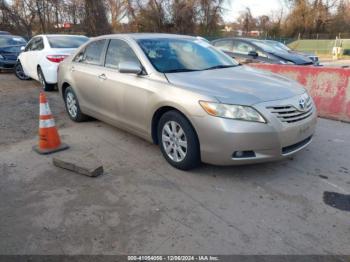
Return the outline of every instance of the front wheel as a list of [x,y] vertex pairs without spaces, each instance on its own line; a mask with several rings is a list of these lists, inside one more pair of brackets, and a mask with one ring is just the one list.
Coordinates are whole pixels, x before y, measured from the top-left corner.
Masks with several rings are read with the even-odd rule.
[[64,97],[66,109],[68,114],[71,119],[72,120],[76,122],[82,122],[87,120],[88,118],[88,116],[82,113],[80,109],[79,103],[76,95],[72,88],[73,87],[67,87],[66,91],[65,89]]
[[199,144],[197,136],[191,124],[183,115],[176,111],[169,111],[164,114],[161,118],[159,122],[158,129],[158,135],[160,148],[162,153],[165,158],[170,164],[176,168],[183,170],[187,170],[192,169],[200,165],[200,155]]

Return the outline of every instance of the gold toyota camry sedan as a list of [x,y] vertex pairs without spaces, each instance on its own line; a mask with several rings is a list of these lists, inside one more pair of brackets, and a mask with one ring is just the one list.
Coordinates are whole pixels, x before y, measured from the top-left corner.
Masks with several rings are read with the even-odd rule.
[[58,72],[58,86],[64,100],[68,114],[73,121],[80,122],[91,116],[123,129],[159,145],[166,160],[174,167],[185,170],[196,167],[202,162],[218,165],[230,165],[254,163],[282,159],[296,153],[310,144],[316,126],[317,114],[313,101],[304,88],[296,82],[275,74],[261,71],[241,65],[205,41],[195,37],[165,34],[118,34],[102,36],[92,39],[60,64]]

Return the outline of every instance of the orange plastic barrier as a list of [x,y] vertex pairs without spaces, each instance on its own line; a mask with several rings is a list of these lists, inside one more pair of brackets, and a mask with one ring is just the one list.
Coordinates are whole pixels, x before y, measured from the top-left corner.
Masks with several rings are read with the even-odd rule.
[[250,64],[248,65],[260,69],[271,71],[288,77],[296,80],[306,87],[316,104],[318,110],[319,116],[326,118],[339,120],[347,122],[350,122],[350,69],[322,67],[315,67],[295,66],[281,65],[259,64]]

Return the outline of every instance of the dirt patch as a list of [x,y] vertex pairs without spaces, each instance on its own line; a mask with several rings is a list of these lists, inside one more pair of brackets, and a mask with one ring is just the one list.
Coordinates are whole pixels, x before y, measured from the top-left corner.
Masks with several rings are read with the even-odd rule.
[[345,211],[350,211],[350,195],[346,195],[338,193],[332,192],[324,192],[323,199],[325,204],[326,204],[340,210]]
[[[18,79],[11,73],[0,73],[0,128],[1,132],[0,141],[0,145],[6,145],[18,142],[36,136],[38,131],[39,95],[40,88],[38,83],[32,80],[28,81],[22,81]],[[57,91],[53,92],[47,92],[47,94],[50,106],[58,127],[64,127],[71,124],[66,114],[63,102]]]

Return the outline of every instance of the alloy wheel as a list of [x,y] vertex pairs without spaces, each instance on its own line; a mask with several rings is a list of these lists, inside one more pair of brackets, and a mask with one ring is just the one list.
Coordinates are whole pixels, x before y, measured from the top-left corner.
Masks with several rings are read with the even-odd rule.
[[69,113],[72,118],[76,118],[77,116],[78,109],[77,104],[77,102],[73,93],[69,92],[67,95],[66,99],[66,103],[67,107]]
[[43,89],[45,90],[46,84],[45,80],[41,71],[41,69],[38,74],[39,82],[40,82]]
[[24,72],[21,64],[18,64],[15,69],[16,75],[17,75],[19,79],[24,80],[28,78],[25,74]]
[[186,136],[180,124],[174,121],[167,121],[163,127],[162,132],[162,143],[165,151],[168,157],[175,162],[180,162],[184,160],[187,154],[187,149],[188,145]]

